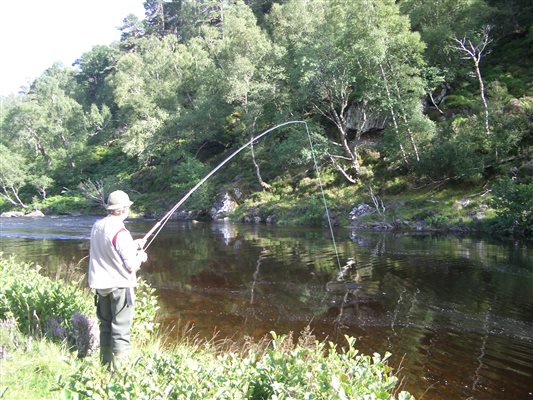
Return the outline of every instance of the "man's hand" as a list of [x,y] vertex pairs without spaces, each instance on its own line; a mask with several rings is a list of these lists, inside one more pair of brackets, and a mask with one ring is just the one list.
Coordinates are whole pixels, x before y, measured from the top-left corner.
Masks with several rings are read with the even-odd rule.
[[142,239],[137,239],[133,241],[136,245],[138,250],[142,250],[146,244],[146,240]]
[[143,263],[147,261],[147,253],[144,251],[142,250],[137,252],[137,256],[140,257],[141,261],[141,263]]

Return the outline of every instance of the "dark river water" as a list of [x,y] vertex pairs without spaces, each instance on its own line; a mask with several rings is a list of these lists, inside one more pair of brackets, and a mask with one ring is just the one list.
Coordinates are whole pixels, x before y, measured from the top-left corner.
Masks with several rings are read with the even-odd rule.
[[[335,232],[338,257],[329,231],[322,229],[212,223],[176,223],[168,224],[148,250],[149,260],[141,273],[156,289],[160,299],[162,324],[167,328],[192,324],[194,332],[202,337],[210,337],[239,339],[246,335],[259,338],[271,331],[296,334],[309,325],[317,337],[342,344],[344,335],[357,337],[356,345],[364,354],[392,352],[392,366],[400,367],[397,373],[403,380],[404,387],[420,399],[533,399],[533,246],[529,244],[493,242],[475,238],[464,237],[353,232],[342,228]],[[86,269],[90,228],[95,219],[91,217],[46,218],[38,219],[1,219],[1,250],[6,254],[15,253],[22,259],[42,264],[52,276]],[[126,221],[135,238],[140,237],[153,225],[154,221]]]

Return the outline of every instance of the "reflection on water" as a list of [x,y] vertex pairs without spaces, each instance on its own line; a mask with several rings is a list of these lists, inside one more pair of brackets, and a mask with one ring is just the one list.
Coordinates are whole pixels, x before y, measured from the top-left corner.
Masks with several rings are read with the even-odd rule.
[[[162,321],[168,327],[192,323],[199,334],[211,337],[217,331],[219,337],[259,337],[274,329],[277,333],[298,332],[309,324],[318,337],[342,343],[344,334],[358,338],[358,348],[365,353],[391,351],[393,365],[400,366],[406,389],[418,397],[452,399],[515,399],[533,397],[533,248],[527,245],[494,243],[473,238],[421,236],[351,232],[342,230],[335,232],[342,265],[339,269],[331,239],[327,230],[260,226],[246,226],[223,223],[170,223],[149,248],[149,260],[142,273],[156,287],[162,306]],[[86,266],[89,230],[95,218],[71,217],[39,220],[1,220],[1,250],[44,265],[52,272],[64,264]],[[137,238],[153,225],[148,221],[131,221],[127,225]]]

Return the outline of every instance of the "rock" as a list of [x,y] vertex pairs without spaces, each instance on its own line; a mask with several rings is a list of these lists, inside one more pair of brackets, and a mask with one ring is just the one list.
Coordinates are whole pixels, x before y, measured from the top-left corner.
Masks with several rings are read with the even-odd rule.
[[219,195],[213,206],[209,212],[210,217],[214,220],[218,219],[222,219],[232,212],[238,207],[238,203],[234,199],[229,193],[229,192],[224,189]]
[[385,222],[374,222],[376,223],[371,223],[370,226],[375,230],[393,230],[394,228],[394,226],[389,223]]
[[415,221],[413,224],[413,229],[415,229],[417,231],[422,231],[426,230],[427,226],[426,222],[423,220],[419,221]]
[[484,219],[485,219],[486,215],[485,212],[481,211],[471,216],[471,219],[475,221],[480,221]]
[[363,215],[369,214],[374,212],[376,210],[367,204],[363,203],[361,203],[353,208],[349,215],[349,219],[353,221],[354,220]]
[[347,128],[356,131],[359,137],[365,133],[375,131],[380,131],[386,128],[387,124],[387,114],[381,113],[377,110],[373,110],[369,108],[367,102],[357,104],[353,105],[349,108],[347,118]]
[[29,213],[24,215],[26,217],[44,217],[45,215],[39,210],[35,210]]
[[171,219],[174,220],[192,220],[197,218],[198,216],[198,214],[191,211],[177,211],[175,212],[174,212]]
[[422,101],[422,105],[424,113],[428,113],[430,109],[438,107],[444,100],[452,88],[448,83],[444,83],[432,93],[432,100],[430,96],[426,96]]
[[276,224],[278,219],[276,215],[270,215],[266,218],[265,222],[268,224]]
[[1,217],[7,218],[22,217],[24,216],[24,213],[22,212],[15,211],[12,211],[8,212],[3,212],[0,216]]
[[464,198],[456,201],[457,207],[458,209],[462,209],[466,207],[470,204],[471,204],[471,200],[467,198]]
[[243,194],[241,190],[237,187],[236,187],[234,188],[233,189],[233,193],[236,200],[240,200],[243,196]]

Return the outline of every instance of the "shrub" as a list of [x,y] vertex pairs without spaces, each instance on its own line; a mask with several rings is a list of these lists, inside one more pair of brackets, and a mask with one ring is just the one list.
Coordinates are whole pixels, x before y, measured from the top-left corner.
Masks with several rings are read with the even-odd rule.
[[376,353],[372,356],[361,355],[354,347],[355,339],[348,336],[346,349],[340,349],[332,343],[319,342],[309,335],[301,335],[306,338],[293,345],[292,335],[279,336],[272,332],[273,339],[268,346],[252,346],[239,354],[228,350],[222,351],[209,344],[193,346],[189,345],[179,346],[171,351],[156,351],[146,352],[128,366],[117,371],[111,377],[96,364],[82,366],[70,379],[66,390],[67,398],[131,398],[176,399],[198,398],[205,399],[255,399],[286,398],[309,399],[313,398],[328,399],[351,399],[360,398],[413,399],[408,392],[400,392],[397,398],[393,393],[397,390],[398,381],[387,364],[388,354],[383,357]]
[[88,211],[94,207],[94,203],[80,195],[74,195],[70,196],[54,196],[48,197],[40,203],[41,204],[37,207],[42,209],[46,213],[60,215],[65,214],[70,215],[68,214],[79,213],[84,211]]
[[509,178],[504,178],[494,185],[492,189],[494,197],[492,201],[492,205],[496,211],[496,217],[492,225],[492,229],[497,232],[518,236],[529,236],[533,235],[533,182],[525,183],[519,183]]
[[[14,257],[5,258],[0,254],[0,321],[13,318],[21,332],[38,336],[43,335],[51,339],[61,341],[66,339],[77,346],[78,356],[83,357],[96,347],[98,342],[98,332],[93,299],[88,290],[83,290],[73,283],[67,283],[63,281],[55,281],[39,273],[40,267],[35,265],[17,262]],[[157,328],[156,315],[158,308],[155,290],[145,280],[139,279],[138,283],[135,316],[132,331],[132,339],[138,343],[146,343]]]
[[0,282],[2,282],[0,289],[0,319],[4,319],[11,315],[15,318],[19,327],[23,333],[36,335],[56,333],[58,338],[62,339],[63,333],[60,328],[70,331],[72,327],[71,318],[77,312],[88,314],[91,310],[91,303],[87,295],[82,293],[76,285],[59,281],[54,281],[47,277],[42,276],[39,272],[41,266],[17,262],[14,257],[6,258],[0,257]]
[[425,220],[426,223],[431,226],[438,229],[444,228],[448,225],[450,221],[449,221],[448,217],[440,214],[436,214],[428,217]]
[[150,286],[149,283],[144,280],[139,278],[137,282],[136,295],[136,299],[134,319],[132,327],[132,339],[138,344],[143,344],[148,342],[148,341],[156,331],[159,325],[156,321],[157,317],[157,312],[159,308],[157,298],[155,295],[155,289]]

